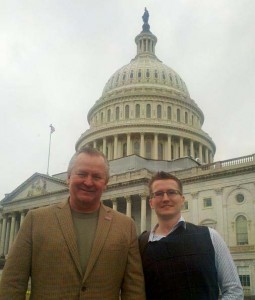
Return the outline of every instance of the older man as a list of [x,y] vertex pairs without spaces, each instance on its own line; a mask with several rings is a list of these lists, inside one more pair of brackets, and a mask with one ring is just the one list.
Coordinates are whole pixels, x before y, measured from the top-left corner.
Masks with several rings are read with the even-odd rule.
[[31,298],[38,300],[55,299],[114,299],[118,300],[121,294],[121,299],[145,300],[143,275],[134,222],[129,218],[103,205],[100,200],[102,194],[106,187],[109,177],[108,163],[103,154],[95,149],[85,147],[78,151],[70,161],[68,169],[68,182],[70,194],[69,199],[59,204],[30,211],[26,217],[15,241],[10,251],[4,268],[0,285],[0,299],[24,299],[26,293],[29,277],[31,277]]

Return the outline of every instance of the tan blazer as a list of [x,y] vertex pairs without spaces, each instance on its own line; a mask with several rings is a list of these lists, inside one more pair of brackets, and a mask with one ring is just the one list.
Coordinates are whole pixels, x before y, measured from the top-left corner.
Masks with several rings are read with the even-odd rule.
[[25,295],[29,278],[31,276],[31,299],[41,300],[54,299],[114,299],[118,300],[121,290],[121,299],[145,299],[144,285],[140,255],[138,248],[137,237],[134,223],[130,218],[103,205],[100,208],[98,224],[90,258],[84,277],[80,265],[75,233],[69,203],[66,201],[56,205],[29,211],[21,227],[14,243],[9,253],[2,275],[0,286],[0,299],[25,299]]

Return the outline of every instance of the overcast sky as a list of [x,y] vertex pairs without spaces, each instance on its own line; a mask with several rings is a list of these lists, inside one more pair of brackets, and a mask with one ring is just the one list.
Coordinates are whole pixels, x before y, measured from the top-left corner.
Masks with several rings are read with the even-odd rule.
[[255,8],[255,0],[120,0],[94,1],[82,0],[0,0],[0,145],[1,163],[0,200],[36,172],[46,173],[50,130],[49,125],[52,123],[56,130],[52,135],[50,175],[65,171],[69,160],[74,151],[75,144],[80,135],[88,128],[87,112],[101,95],[104,85],[112,74],[118,69],[129,62],[136,54],[135,36],[142,31],[142,16],[145,5],[149,11],[151,31],[158,39],[156,50],[157,57],[179,74],[186,83],[191,96],[203,111],[205,116],[203,128],[213,139],[217,147],[215,161],[228,159],[255,153],[255,26],[254,22]]

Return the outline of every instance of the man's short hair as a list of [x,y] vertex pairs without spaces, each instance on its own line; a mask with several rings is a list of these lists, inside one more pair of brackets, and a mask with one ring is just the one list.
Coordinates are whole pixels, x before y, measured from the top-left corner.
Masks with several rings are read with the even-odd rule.
[[106,171],[106,181],[108,182],[110,176],[109,171],[109,163],[106,157],[102,152],[95,148],[87,146],[82,146],[72,157],[69,163],[67,171],[67,176],[70,177],[70,176],[76,160],[79,154],[84,153],[92,156],[96,156],[101,157],[104,159]]
[[162,171],[158,171],[160,172],[155,173],[152,177],[149,182],[149,190],[151,194],[152,192],[151,188],[153,183],[158,180],[166,180],[170,179],[175,181],[178,185],[180,192],[183,193],[183,186],[181,181],[175,176],[169,173]]

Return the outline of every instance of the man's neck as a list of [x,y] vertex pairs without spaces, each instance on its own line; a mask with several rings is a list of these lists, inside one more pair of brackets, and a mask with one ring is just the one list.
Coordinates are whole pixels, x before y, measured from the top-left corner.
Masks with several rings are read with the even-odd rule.
[[179,216],[172,219],[158,218],[158,227],[156,229],[155,233],[161,235],[167,235],[177,223],[179,220],[181,216]]

